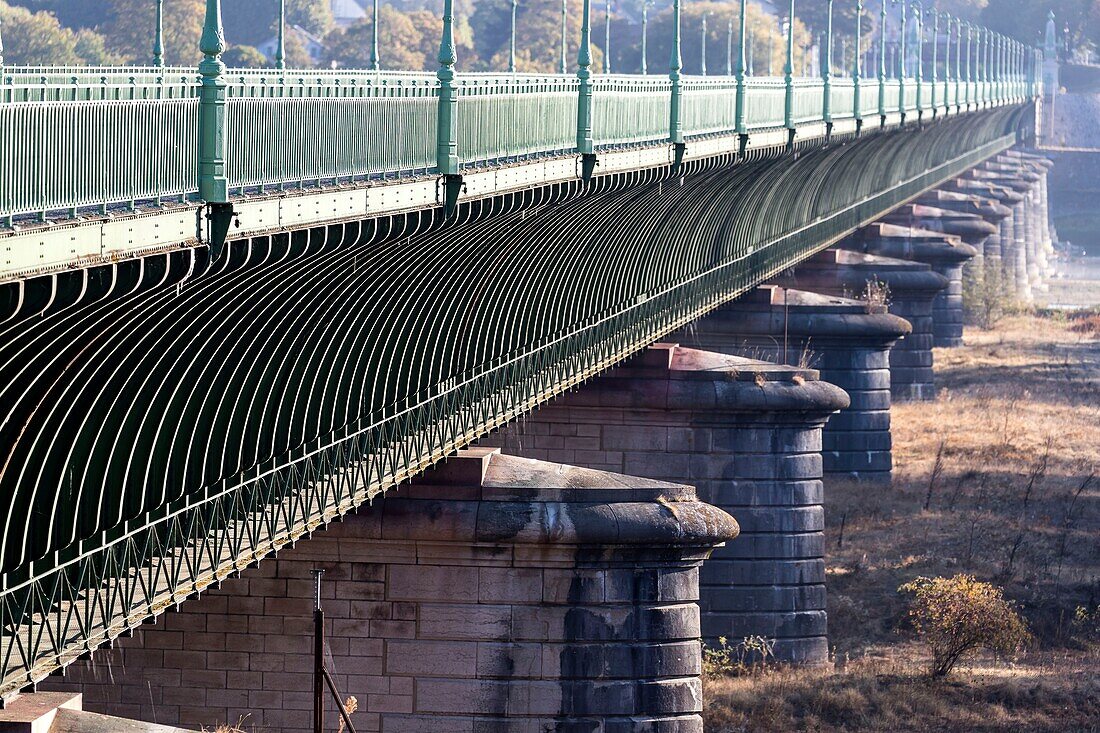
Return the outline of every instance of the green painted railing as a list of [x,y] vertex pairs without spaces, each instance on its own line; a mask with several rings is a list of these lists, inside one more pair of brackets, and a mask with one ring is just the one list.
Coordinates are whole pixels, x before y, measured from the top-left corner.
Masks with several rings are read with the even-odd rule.
[[[87,209],[129,208],[197,197],[199,73],[187,68],[4,67],[0,72],[0,224],[10,225],[27,216],[42,220]],[[437,173],[439,84],[436,74],[409,72],[229,69],[221,77],[226,86],[225,136],[226,172],[230,194],[345,183],[363,179]],[[464,169],[534,156],[575,153],[580,84],[575,75],[459,74],[455,80],[454,140],[460,166]],[[592,140],[597,150],[626,145],[667,144],[671,137],[672,84],[669,78],[613,75],[592,78]],[[737,129],[737,80],[729,77],[683,77],[679,124],[686,137],[733,134]],[[786,123],[787,86],[782,78],[745,79],[744,131],[782,128]],[[918,110],[916,80],[861,80],[859,118],[877,118],[882,92],[886,114]],[[1034,87],[1022,79],[1003,83],[962,83],[957,102],[965,110],[1027,97]],[[791,125],[823,122],[825,86],[821,78],[791,80]],[[856,118],[853,80],[834,77],[830,92],[831,120]],[[955,108],[957,83],[950,82],[937,88],[937,108]],[[932,83],[923,81],[919,108],[932,111]]]

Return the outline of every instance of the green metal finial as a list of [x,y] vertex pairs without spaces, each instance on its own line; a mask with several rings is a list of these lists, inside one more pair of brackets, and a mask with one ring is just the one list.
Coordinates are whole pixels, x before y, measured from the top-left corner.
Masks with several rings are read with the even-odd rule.
[[823,87],[823,119],[826,124],[831,126],[832,121],[831,106],[832,80],[832,48],[833,44],[832,35],[833,5],[833,0],[826,0],[827,14],[825,49],[825,57],[822,71]]
[[786,55],[784,70],[785,96],[784,126],[790,131],[789,142],[793,142],[794,124],[794,37],[795,0],[790,0],[787,22]]
[[455,67],[457,56],[453,33],[454,12],[453,8],[454,0],[444,0],[442,33],[438,56],[439,68],[436,74],[440,84],[438,105],[437,130],[437,162],[438,172],[445,176],[459,176],[460,172],[457,153],[457,91],[455,83]]
[[[371,69],[375,71],[380,71],[379,38],[379,0],[373,0],[372,13],[371,55],[370,60]],[[285,0],[280,1],[285,2]]]
[[644,0],[642,7],[642,27],[641,50],[641,72],[643,76],[648,74],[647,52],[648,50],[648,9],[653,4],[653,0]]
[[199,69],[205,76],[213,72],[219,75],[223,72],[225,68],[220,59],[220,55],[226,50],[226,45],[222,23],[221,12],[221,0],[206,0],[206,5],[203,29],[200,39],[200,49],[204,56],[203,60],[200,64]]
[[1045,60],[1055,60],[1057,51],[1057,40],[1056,17],[1054,12],[1050,9],[1048,16],[1045,32],[1043,55]]
[[153,49],[153,66],[159,68],[164,68],[163,18],[163,0],[156,0],[156,10],[155,35]]
[[277,44],[275,52],[275,67],[280,70],[285,69],[285,29],[286,23],[285,0],[279,0]]
[[568,0],[562,0],[561,9],[561,25],[560,72],[563,76],[568,73],[567,48],[567,26]]
[[743,138],[747,134],[745,100],[746,87],[745,82],[747,68],[747,42],[751,43],[747,36],[747,25],[746,12],[747,0],[740,0],[739,19],[739,52],[736,73],[735,112],[735,122],[736,130]]
[[511,5],[509,48],[509,72],[514,74],[516,71],[516,20],[518,5],[518,0],[512,0]]
[[592,62],[591,47],[591,0],[582,0],[582,17],[581,34],[577,59],[578,69],[577,74],[579,83],[577,137],[577,151],[582,157],[582,177],[586,180],[590,178],[595,165],[594,144],[592,130],[592,103],[593,91],[591,79],[592,74],[591,69]]
[[707,28],[708,13],[704,13],[702,17],[701,28],[701,61],[700,72],[702,76],[707,76],[706,61]]

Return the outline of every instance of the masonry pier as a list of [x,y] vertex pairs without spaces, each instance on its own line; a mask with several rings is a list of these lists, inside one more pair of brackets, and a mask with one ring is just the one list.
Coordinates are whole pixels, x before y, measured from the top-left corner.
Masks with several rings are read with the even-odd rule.
[[912,330],[890,350],[890,387],[893,400],[933,400],[935,395],[933,369],[933,303],[937,295],[948,287],[948,280],[923,263],[891,258],[834,248],[819,253],[803,262],[791,273],[774,280],[777,284],[845,297],[866,293],[865,300],[889,303],[889,311],[909,322]]
[[823,541],[821,429],[831,414],[850,404],[843,390],[819,380],[816,371],[661,343],[489,438],[509,451],[552,460],[554,456],[582,465],[663,479],[676,475],[698,487],[702,499],[735,515],[742,531],[738,539],[717,550],[703,568],[701,579],[702,630],[706,640],[724,636],[734,643],[752,635],[774,640],[774,656],[781,661],[817,665],[827,661]]
[[976,249],[955,236],[918,228],[882,223],[875,223],[858,231],[838,244],[842,248],[865,253],[929,264],[932,270],[947,279],[948,285],[935,296],[932,307],[933,347],[961,347],[963,340],[963,266],[975,257]]
[[123,714],[210,727],[245,714],[244,724],[272,733],[300,733],[310,722],[312,568],[324,568],[322,605],[326,613],[329,661],[340,694],[357,697],[356,730],[395,733],[556,730],[598,730],[610,733],[701,733],[699,567],[714,547],[737,536],[737,523],[727,513],[699,501],[692,487],[503,455],[491,448],[470,449],[289,550],[145,629],[116,649],[70,667],[68,686],[78,683],[96,707]]
[[850,405],[829,419],[822,434],[823,475],[889,485],[892,472],[892,443],[890,429],[890,381],[889,350],[896,341],[912,332],[906,320],[888,313],[885,305],[775,286],[761,286],[715,310],[673,337],[684,345],[787,364],[798,364],[818,370],[822,379],[843,389],[849,395]]

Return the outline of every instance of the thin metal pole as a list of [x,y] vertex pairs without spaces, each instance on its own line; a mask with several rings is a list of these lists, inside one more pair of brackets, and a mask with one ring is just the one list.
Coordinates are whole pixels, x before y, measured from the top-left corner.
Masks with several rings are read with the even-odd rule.
[[684,144],[683,128],[681,114],[682,88],[681,72],[683,67],[681,51],[681,0],[673,0],[673,33],[669,76],[671,84],[670,113],[670,132],[669,141],[674,147],[677,153],[682,155]]
[[939,22],[940,14],[934,7],[929,11],[933,19],[932,44],[931,79],[931,104],[934,116],[936,114],[937,108],[938,72],[938,45]]
[[755,54],[754,47],[755,37],[753,29],[749,29],[748,33],[747,48],[747,64],[746,72],[747,76],[752,77],[755,75],[754,68],[754,62]]
[[879,86],[879,115],[884,120],[886,116],[886,35],[887,9],[887,0],[881,0],[879,32],[879,72],[878,76]]
[[727,49],[726,76],[730,78],[733,74],[733,41],[734,23],[732,15],[728,20],[727,37]]
[[745,102],[745,81],[747,66],[746,30],[747,26],[746,12],[747,8],[747,0],[740,0],[739,19],[739,53],[736,71],[735,116],[735,124],[737,132],[742,135],[747,134]]
[[793,140],[794,122],[794,88],[793,84],[794,76],[794,36],[795,0],[790,0],[787,24],[786,55],[784,70],[785,98],[785,126],[791,131]]
[[913,24],[916,47],[916,67],[915,71],[916,87],[916,105],[919,119],[923,111],[922,97],[923,79],[923,4],[918,0],[911,5],[913,12]]
[[518,0],[512,0],[511,5],[510,31],[509,54],[509,72],[514,74],[516,71],[516,20],[518,4]]
[[774,69],[773,65],[774,53],[774,33],[769,33],[768,40],[768,63],[767,67],[768,71],[768,76],[770,77],[774,76]]
[[[379,0],[373,0],[372,13],[372,25],[371,54],[370,61],[372,70],[376,71],[380,71],[379,38]],[[285,0],[280,1],[285,2]]]
[[561,9],[561,26],[560,71],[562,75],[568,74],[567,47],[567,28],[568,6],[568,0],[562,0]]
[[966,90],[966,101],[968,110],[972,101],[972,89],[974,78],[972,62],[973,48],[973,27],[970,22],[966,22],[966,79],[967,83]]
[[611,9],[611,0],[606,0],[605,7],[605,36],[604,51],[603,74],[611,74],[611,49],[610,45]]
[[642,75],[647,75],[648,71],[647,57],[648,39],[648,9],[652,2],[651,0],[644,0],[642,7],[642,28],[641,51],[641,71]]
[[832,34],[833,0],[827,0],[827,17],[825,51],[825,56],[822,70],[823,88],[823,119],[828,126],[832,121],[831,93],[832,89]]
[[313,727],[314,733],[324,733],[324,723],[325,719],[324,710],[325,675],[324,662],[324,613],[321,607],[321,578],[324,569],[315,568],[311,570],[315,578],[314,632],[313,709]]
[[854,116],[857,121],[857,127],[862,125],[862,115],[861,82],[862,73],[861,42],[861,22],[864,9],[863,0],[857,0],[856,5],[855,32],[855,42],[852,72],[854,100]]
[[153,48],[153,66],[159,68],[164,68],[164,58],[163,27],[163,0],[156,0],[156,15],[155,36]]
[[708,14],[704,13],[702,17],[701,30],[701,64],[700,68],[702,77],[707,75],[706,60],[707,28],[707,24]]

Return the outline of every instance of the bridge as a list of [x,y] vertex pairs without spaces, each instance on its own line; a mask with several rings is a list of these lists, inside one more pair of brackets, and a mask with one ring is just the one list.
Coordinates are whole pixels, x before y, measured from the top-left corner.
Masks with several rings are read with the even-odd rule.
[[[469,74],[458,71],[450,0],[443,14],[438,74],[355,70],[226,69],[218,0],[208,0],[199,68],[32,68],[0,65],[0,489],[7,498],[0,561],[0,695],[7,699],[192,600],[294,545],[324,547],[313,535],[409,481],[433,484],[421,474],[507,424],[534,425],[533,409],[567,403],[613,366],[692,324],[808,261],[827,274],[862,261],[876,273],[890,270],[868,249],[823,262],[824,251],[929,191],[968,180],[1020,213],[1018,227],[1035,212],[1009,191],[1017,170],[1040,170],[1032,159],[1005,151],[1033,139],[1042,90],[1038,52],[993,33],[914,5],[896,68],[864,69],[858,57],[849,76],[833,76],[829,57],[821,79],[794,76],[794,34],[788,34],[784,78],[746,74],[744,1],[735,76],[683,76],[678,2],[669,76],[597,75],[592,69],[590,1],[585,0],[576,75]],[[816,383],[816,372],[666,348],[642,357],[681,374],[772,374],[781,383]],[[942,191],[934,212],[910,209],[960,248],[955,220],[978,217]],[[811,432],[847,400],[821,387],[820,401],[797,409],[820,415]],[[825,636],[814,631],[808,647],[792,642],[791,658],[816,655]],[[1017,252],[1025,272],[1040,259],[1021,236]],[[735,525],[695,539],[708,547],[736,534]],[[584,473],[577,484],[606,491],[605,480]],[[550,452],[554,441],[531,438],[529,447]],[[492,461],[483,450],[452,463]],[[509,481],[526,468],[508,463]]]

